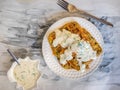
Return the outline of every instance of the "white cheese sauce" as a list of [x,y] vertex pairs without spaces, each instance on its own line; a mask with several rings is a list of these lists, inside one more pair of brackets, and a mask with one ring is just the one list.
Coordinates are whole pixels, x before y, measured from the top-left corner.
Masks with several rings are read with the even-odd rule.
[[19,84],[24,87],[25,90],[29,89],[35,86],[36,83],[38,78],[39,78],[40,74],[39,70],[38,69],[38,62],[28,61],[26,61],[22,60],[21,62],[20,60],[20,65],[16,65],[16,67],[14,69],[14,76],[18,83]]
[[59,29],[57,30],[55,30],[56,36],[55,40],[53,42],[53,46],[56,47],[59,43],[63,48],[67,47],[73,43],[74,41],[79,40],[80,40],[80,39],[79,35],[73,34],[70,32],[64,29],[62,30],[64,31],[60,31]]
[[85,66],[86,65],[81,65],[81,62],[85,62],[91,60],[89,59],[94,59],[92,60],[96,59],[97,55],[96,57],[96,51],[94,51],[89,43],[90,42],[87,42],[83,40],[80,39],[79,35],[75,34],[72,33],[64,29],[62,30],[64,31],[57,30],[55,31],[56,35],[56,38],[53,42],[53,46],[56,47],[59,43],[63,48],[68,47],[65,51],[63,55],[62,53],[60,56],[60,63],[64,65],[68,62],[65,60],[69,60],[73,59],[72,54],[74,51],[77,55],[77,59],[79,62],[79,64],[83,70],[84,72]]

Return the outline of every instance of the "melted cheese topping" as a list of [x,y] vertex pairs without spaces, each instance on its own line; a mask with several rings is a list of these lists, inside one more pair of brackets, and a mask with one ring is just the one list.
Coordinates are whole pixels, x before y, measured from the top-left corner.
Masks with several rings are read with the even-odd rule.
[[67,50],[65,50],[64,54],[60,55],[60,63],[64,65],[65,64],[67,63],[66,60],[70,60],[74,57],[72,57],[72,53],[75,52],[77,55],[77,60],[80,62],[81,61],[85,62],[90,60],[91,59],[96,59],[96,52],[94,51],[93,50],[89,43],[85,41],[81,40],[82,41],[77,41],[73,43],[69,46]]
[[22,86],[23,86],[24,89],[27,90],[35,86],[36,82],[40,75],[39,71],[38,70],[38,62],[28,61],[26,61],[22,60],[21,62],[20,60],[20,65],[16,65],[14,69],[14,76],[18,83],[19,84]]
[[64,48],[69,46],[70,45],[75,41],[77,40],[81,40],[80,39],[79,35],[75,34],[73,34],[70,32],[64,29],[62,30],[64,31],[60,31],[59,29],[57,30],[55,30],[56,36],[55,40],[53,42],[53,46],[55,47],[59,44]]
[[57,30],[55,31],[56,35],[56,38],[53,42],[53,46],[56,47],[59,43],[63,48],[67,47],[67,48],[64,53],[65,54],[61,54],[60,57],[60,63],[64,65],[70,60],[73,59],[72,54],[74,51],[77,55],[77,60],[79,61],[79,65],[80,65],[82,71],[86,70],[85,69],[85,63],[83,66],[82,62],[85,62],[90,60],[93,59],[93,60],[96,59],[97,55],[96,57],[96,51],[93,50],[90,44],[90,43],[80,39],[79,35],[75,34],[72,33],[64,29],[62,30],[64,31]]

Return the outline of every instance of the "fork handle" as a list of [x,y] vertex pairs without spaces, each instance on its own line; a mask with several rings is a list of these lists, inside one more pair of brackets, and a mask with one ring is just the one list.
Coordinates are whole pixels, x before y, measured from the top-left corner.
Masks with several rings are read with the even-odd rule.
[[107,24],[105,25],[109,25],[113,27],[113,24],[109,22],[104,20],[105,19],[101,19],[97,17],[86,12],[81,10],[78,10],[80,13],[86,16],[97,20],[101,22],[102,23]]

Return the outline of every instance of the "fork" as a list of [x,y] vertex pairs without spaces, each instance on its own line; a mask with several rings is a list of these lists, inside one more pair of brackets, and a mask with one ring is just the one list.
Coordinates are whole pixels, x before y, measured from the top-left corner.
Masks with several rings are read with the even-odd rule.
[[109,25],[113,27],[113,24],[109,22],[104,20],[104,19],[99,18],[84,11],[76,8],[74,5],[70,4],[64,0],[58,0],[57,3],[60,7],[61,5],[61,7],[69,12],[73,13],[78,12],[81,14],[82,14],[90,18],[96,19],[98,21],[104,24]]

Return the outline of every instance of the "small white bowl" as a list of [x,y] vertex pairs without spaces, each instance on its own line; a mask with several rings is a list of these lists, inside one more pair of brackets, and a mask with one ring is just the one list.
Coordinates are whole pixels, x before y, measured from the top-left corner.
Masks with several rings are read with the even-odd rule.
[[[14,62],[11,67],[7,73],[8,79],[11,81],[9,82],[13,82],[17,83],[17,88],[21,88],[22,86],[23,90],[25,90],[25,89],[22,85],[18,84],[16,79],[15,79],[14,75],[13,71],[14,73],[14,69],[17,64],[18,63]],[[40,64],[40,60],[32,60],[28,57],[27,57],[24,59],[19,58],[18,61],[18,62],[23,61],[34,62],[38,62],[38,66],[36,67],[38,67],[38,71],[40,71],[39,64]],[[38,81],[37,79],[35,87],[32,88],[35,88],[37,86],[38,82]],[[38,80],[40,77],[39,75],[39,77]],[[40,74],[41,76],[41,73]]]

